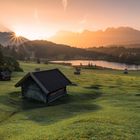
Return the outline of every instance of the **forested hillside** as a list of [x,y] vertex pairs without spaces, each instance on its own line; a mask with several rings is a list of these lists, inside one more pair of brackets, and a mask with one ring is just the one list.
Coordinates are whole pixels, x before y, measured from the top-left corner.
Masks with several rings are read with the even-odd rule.
[[56,44],[52,42],[39,40],[35,40],[37,41],[29,41],[22,44],[18,46],[13,45],[13,46],[2,47],[3,52],[7,57],[11,56],[16,59],[19,60],[36,61],[40,59],[41,61],[41,59],[45,61],[54,60],[99,60],[105,60],[115,62],[125,63],[132,64],[140,64],[140,48],[126,48],[122,46],[99,47],[99,48],[94,47],[94,48],[85,49],[77,48],[66,45],[60,44]]
[[6,52],[5,54],[3,50],[5,49],[1,46],[0,47],[0,71],[7,70],[12,71],[10,72],[15,71],[22,71],[22,69],[21,69],[19,64],[16,59],[12,56],[9,55],[11,54],[7,55],[6,56]]
[[100,53],[103,53],[111,57],[105,58],[109,61],[120,62],[134,64],[140,64],[140,48],[126,48],[122,46],[123,47],[119,46],[120,47],[116,46],[111,46],[113,47],[102,47],[96,48],[96,47],[88,49],[89,50]]
[[35,40],[37,41],[30,41],[26,42],[21,45],[17,46],[9,46],[4,48],[4,52],[15,57],[16,59],[20,60],[24,60],[28,59],[28,60],[32,59],[45,58],[43,59],[54,60],[58,60],[71,59],[98,59],[102,58],[103,54],[101,53],[96,52],[78,48],[71,47],[67,45],[60,44],[56,44],[51,42],[39,40]]

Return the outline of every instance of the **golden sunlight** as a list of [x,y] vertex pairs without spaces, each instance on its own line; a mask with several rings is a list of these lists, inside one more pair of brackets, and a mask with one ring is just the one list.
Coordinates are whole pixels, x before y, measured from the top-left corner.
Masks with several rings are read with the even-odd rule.
[[54,35],[55,33],[56,32],[50,29],[46,29],[42,27],[38,27],[38,28],[34,26],[31,26],[27,25],[29,26],[23,25],[25,26],[20,27],[22,26],[15,26],[14,25],[13,30],[15,33],[15,37],[17,37],[17,38],[22,36],[26,38],[31,40],[42,39],[46,39]]
[[16,33],[12,32],[14,33],[11,33],[10,38],[10,44],[14,45],[12,44],[17,45],[18,45],[26,41],[26,39],[25,38],[21,36],[20,32]]
[[15,34],[16,39],[17,38],[23,35],[22,34],[20,31],[16,31]]

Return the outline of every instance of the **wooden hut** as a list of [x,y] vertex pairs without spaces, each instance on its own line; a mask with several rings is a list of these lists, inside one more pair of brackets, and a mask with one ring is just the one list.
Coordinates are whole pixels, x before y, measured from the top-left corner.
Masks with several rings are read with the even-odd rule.
[[80,75],[81,73],[81,68],[79,67],[75,67],[74,75],[75,74],[76,75]]
[[52,69],[54,70],[48,70],[44,71],[34,72],[29,73],[18,82],[15,86],[17,87],[21,87],[22,92],[22,96],[26,98],[37,100],[46,103],[50,103],[63,96],[67,94],[66,86],[70,84],[71,84],[71,82],[61,71],[57,69]]
[[126,67],[124,70],[124,74],[128,74],[128,69]]
[[0,70],[0,81],[7,81],[11,80],[11,72],[8,70]]

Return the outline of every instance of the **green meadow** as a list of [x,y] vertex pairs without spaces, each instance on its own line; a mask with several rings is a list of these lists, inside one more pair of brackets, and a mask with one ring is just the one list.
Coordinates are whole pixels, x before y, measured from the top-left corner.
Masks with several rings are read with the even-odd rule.
[[[0,140],[140,140],[140,71],[129,71],[128,75],[123,74],[123,71],[109,70],[84,70],[83,68],[81,75],[78,76],[73,74],[74,68],[68,66],[64,66],[53,64],[45,65],[47,64],[43,64],[23,63],[22,61],[21,66],[24,70],[24,72],[17,72],[13,73],[11,81],[6,81],[0,82]],[[34,71],[34,69],[39,67],[42,70],[46,69],[59,68],[70,80],[77,85],[68,87],[68,96],[64,97],[60,99],[48,106],[34,101],[23,100],[21,97],[20,88],[15,88],[14,86],[16,82],[24,76],[27,72]]]

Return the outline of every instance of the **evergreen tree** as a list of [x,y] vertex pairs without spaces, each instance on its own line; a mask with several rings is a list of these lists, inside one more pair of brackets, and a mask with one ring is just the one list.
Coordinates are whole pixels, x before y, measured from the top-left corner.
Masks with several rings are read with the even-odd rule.
[[3,65],[4,61],[4,55],[3,57],[1,46],[0,49],[0,67]]

